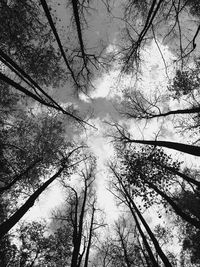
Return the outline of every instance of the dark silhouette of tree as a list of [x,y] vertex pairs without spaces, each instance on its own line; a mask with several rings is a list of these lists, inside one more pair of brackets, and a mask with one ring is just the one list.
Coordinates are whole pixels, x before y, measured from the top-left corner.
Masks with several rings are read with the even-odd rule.
[[[71,117],[82,124],[84,121],[78,116],[76,111],[72,107],[68,110],[64,109],[43,89],[38,85],[40,84],[48,86],[53,84],[55,86],[66,78],[60,63],[60,57],[54,47],[51,30],[41,17],[41,10],[37,4],[30,0],[23,1],[23,4],[18,2],[15,3],[10,6],[6,2],[2,0],[2,4],[1,12],[4,12],[1,18],[3,18],[2,23],[3,29],[2,42],[2,46],[0,46],[0,59],[8,69],[5,74],[0,72],[0,79],[6,83],[7,83],[22,93],[41,104],[59,111]],[[8,76],[9,73],[18,74],[14,79]],[[12,23],[19,28],[14,32],[12,28]],[[77,80],[72,70],[71,71],[75,83]],[[7,43],[12,43],[11,47],[5,47]],[[28,21],[32,20],[31,25]],[[10,35],[6,33],[10,31]],[[63,47],[62,49],[63,54],[64,52]]]
[[[134,187],[132,188],[133,192],[139,194],[143,199],[147,201],[148,205],[152,205],[152,204],[156,199],[156,195],[154,195],[154,192],[160,196],[167,203],[171,206],[177,215],[181,216],[182,219],[188,222],[194,226],[200,229],[200,222],[197,216],[195,219],[192,214],[188,213],[187,209],[183,209],[182,207],[177,204],[171,196],[170,187],[174,186],[173,174],[166,172],[162,169],[156,167],[158,166],[153,164],[147,160],[145,160],[149,158],[148,151],[143,149],[141,152],[128,151],[127,153],[122,153],[122,165],[125,169],[123,175],[125,175],[130,187],[132,185],[139,189],[134,190]],[[153,191],[148,192],[148,188],[152,189]],[[178,164],[175,162],[174,167]],[[168,158],[164,160],[168,161]],[[147,199],[149,195],[150,199]]]
[[[110,266],[108,267],[117,266],[129,267],[136,266],[142,266],[146,267],[153,266],[151,263],[147,253],[146,252],[145,248],[145,244],[143,248],[143,243],[139,240],[140,234],[137,230],[134,223],[131,222],[132,218],[131,218],[129,213],[129,215],[125,217],[121,216],[114,223],[112,226],[113,232],[106,234],[106,240],[104,240],[97,245],[97,251],[95,255],[94,262],[92,266]],[[106,230],[109,231],[109,229]]]
[[189,95],[194,93],[194,90],[198,89],[200,81],[198,75],[199,72],[198,67],[198,62],[195,62],[195,68],[191,70],[177,70],[172,82],[168,87],[169,91],[173,93],[172,97],[179,99],[181,96],[185,95]]
[[[188,108],[184,108],[180,109],[170,110],[166,112],[162,111],[162,105],[161,101],[162,95],[153,97],[152,96],[153,100],[151,100],[145,97],[141,92],[137,91],[131,93],[127,92],[124,93],[124,97],[125,97],[121,113],[125,116],[130,119],[149,119],[166,117],[172,115],[198,115],[200,111],[200,107],[198,103],[194,103],[189,106]],[[174,90],[176,90],[181,94],[180,90],[176,89]],[[190,90],[194,90],[191,85]],[[195,83],[194,79],[192,83]],[[184,81],[184,85],[187,86],[185,83]]]
[[73,238],[73,251],[72,255],[71,266],[75,267],[76,266],[80,266],[82,258],[83,255],[85,251],[83,251],[82,255],[80,252],[83,230],[84,218],[86,210],[86,205],[89,192],[89,189],[92,184],[94,180],[94,171],[93,166],[90,166],[89,169],[90,170],[86,169],[86,173],[82,172],[82,175],[84,179],[84,186],[82,203],[80,209],[80,214],[78,218],[78,205],[79,201],[77,196],[76,198],[75,209],[75,214]]
[[62,266],[67,265],[71,256],[71,249],[70,230],[67,226],[63,229],[59,228],[50,234],[47,225],[46,221],[39,222],[33,221],[31,222],[24,222],[20,225],[16,235],[15,234],[15,239],[18,240],[19,246],[13,246],[7,247],[7,251],[12,256],[9,260],[9,266],[16,266],[20,264],[20,266],[28,266],[41,265],[47,265],[51,266],[56,264],[56,266]]
[[[199,233],[200,235],[199,229],[197,229],[193,226],[188,223],[182,222],[177,218],[174,218],[174,224],[177,226],[179,234],[180,235],[179,242],[182,248],[180,253],[181,257],[181,263],[182,265],[192,263],[190,264],[194,264],[198,266],[200,261],[199,256]],[[187,209],[190,213],[199,218],[199,214],[198,211],[200,202],[199,201],[199,189],[195,190],[196,191],[191,191],[183,187],[182,191],[178,192],[174,198],[182,208]]]
[[[2,266],[6,266],[12,262],[14,262],[16,247],[16,245],[12,244],[11,245],[10,237],[9,235],[5,235],[1,240],[0,245],[0,263]],[[2,223],[5,219],[7,215],[7,207],[6,202],[1,196],[0,213],[0,223]]]
[[11,2],[1,0],[0,4],[1,6],[1,36],[1,43],[0,48],[9,56],[20,65],[20,67],[34,79],[42,85],[51,85],[56,86],[66,77],[64,70],[61,65],[60,58],[61,58],[54,46],[54,42],[50,27],[44,20],[40,7],[35,1],[27,0]]
[[83,266],[87,267],[89,264],[90,254],[97,229],[104,226],[102,220],[97,220],[96,216],[98,212],[97,205],[97,200],[95,190],[94,191],[95,171],[96,165],[94,159],[89,159],[89,162],[85,162],[85,167],[80,171],[79,184],[82,185],[78,188],[70,186],[64,179],[62,183],[66,191],[66,195],[68,195],[66,199],[66,209],[60,209],[54,212],[54,223],[56,228],[58,226],[62,228],[66,225],[70,226],[71,232],[71,250],[70,265],[74,267]]
[[67,164],[69,160],[69,158],[78,148],[76,148],[70,152],[69,153],[67,157],[63,160],[62,165],[56,173],[49,179],[38,188],[14,214],[8,219],[3,222],[0,226],[0,238],[1,238],[19,221],[34,204],[36,200],[43,192],[55,179],[61,175],[64,170],[73,166],[78,163],[75,163],[71,165],[71,166]]
[[[115,166],[110,166],[110,168],[116,180],[117,181],[113,183],[115,190],[120,193],[121,197],[128,206],[130,209],[131,210],[132,208],[137,215],[143,225],[149,236],[154,245],[156,251],[165,265],[166,266],[172,266],[169,261],[165,254],[162,250],[155,236],[148,225],[141,213],[137,207],[133,199],[131,192],[129,193],[130,188],[126,188],[126,184],[125,186],[126,181],[117,173],[114,167]],[[151,254],[149,254],[152,264],[155,264],[154,258],[153,258]]]
[[[191,1],[162,1],[164,0],[156,1],[143,1],[141,2],[137,1],[126,1],[122,6],[123,13],[121,17],[114,18],[124,22],[121,28],[119,41],[116,46],[118,51],[112,53],[119,59],[122,72],[128,73],[133,72],[140,73],[141,69],[142,57],[141,55],[144,48],[148,46],[152,40],[154,40],[164,62],[166,74],[168,71],[168,67],[165,61],[165,58],[160,47],[162,43],[169,46],[177,58],[182,68],[195,50],[197,45],[197,38],[200,28],[194,24],[194,28],[193,30],[189,27],[185,27],[181,18],[183,15],[186,21],[190,16],[188,11],[194,15],[193,10],[198,10],[196,2],[195,0],[195,4]],[[190,28],[191,33],[188,34]],[[137,23],[139,19],[140,23]]]
[[200,148],[199,146],[189,145],[181,143],[175,142],[166,141],[148,140],[142,140],[132,139],[129,133],[126,132],[124,128],[117,124],[108,123],[112,126],[114,126],[117,131],[117,132],[115,136],[112,135],[112,136],[116,141],[121,142],[124,144],[132,144],[134,143],[147,145],[151,145],[155,147],[163,147],[172,149],[181,152],[189,154],[200,157]]
[[91,218],[89,228],[88,238],[88,242],[86,250],[84,263],[84,267],[88,267],[89,263],[91,247],[92,247],[92,240],[94,237],[94,231],[98,229],[99,227],[103,227],[105,225],[95,222],[95,214],[97,210],[96,206],[97,200],[97,199],[95,196],[91,204],[91,209],[92,207],[91,214]]
[[2,73],[0,73],[0,77],[2,81],[13,87],[17,90],[29,97],[35,100],[42,105],[46,106],[47,107],[52,108],[63,113],[64,114],[69,116],[74,119],[80,123],[90,124],[83,120],[79,117],[80,116],[74,114],[75,112],[74,110],[66,111],[68,110],[64,109],[49,95],[24,71],[10,58],[1,50],[0,51],[0,58],[3,63],[7,66],[23,80],[21,81],[23,81],[29,85],[34,92],[31,91],[8,77]]

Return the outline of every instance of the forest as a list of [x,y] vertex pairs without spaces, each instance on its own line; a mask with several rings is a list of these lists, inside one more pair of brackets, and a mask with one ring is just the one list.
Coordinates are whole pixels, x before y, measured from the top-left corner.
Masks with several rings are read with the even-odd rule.
[[200,267],[200,107],[200,0],[0,0],[0,267]]

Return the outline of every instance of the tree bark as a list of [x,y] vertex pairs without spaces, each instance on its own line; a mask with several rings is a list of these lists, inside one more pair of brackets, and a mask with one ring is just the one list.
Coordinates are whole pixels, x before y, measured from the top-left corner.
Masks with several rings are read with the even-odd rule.
[[189,183],[191,183],[196,186],[200,187],[200,182],[194,179],[183,173],[179,171],[178,171],[172,167],[167,166],[159,163],[158,161],[154,160],[152,161],[154,162],[163,168],[171,172],[171,173],[176,175],[180,177],[184,180],[188,182]]
[[165,113],[155,114],[150,115],[150,117],[144,117],[146,118],[150,118],[165,117],[170,115],[183,114],[190,114],[199,113],[200,111],[200,107],[191,107],[193,108],[183,109],[172,110]]
[[65,167],[61,167],[55,175],[54,175],[48,180],[35,192],[31,195],[28,199],[10,218],[3,222],[0,226],[0,238],[1,238],[18,222],[26,213],[30,208],[34,205],[35,201],[46,188],[61,174]]
[[193,225],[197,228],[200,229],[200,221],[197,220],[193,218],[187,214],[182,211],[181,208],[179,208],[173,200],[168,196],[160,190],[152,183],[148,181],[144,181],[144,183],[148,184],[150,188],[154,189],[155,191],[169,203],[176,213],[178,215],[183,219],[189,223]]
[[73,12],[74,17],[77,29],[77,32],[80,45],[82,55],[85,66],[87,68],[86,56],[84,46],[82,35],[81,25],[79,15],[78,6],[78,2],[79,1],[75,0],[70,1],[72,2]]
[[45,0],[40,0],[41,3],[50,26],[53,32],[58,45],[61,52],[61,53],[66,65],[70,72],[73,80],[77,87],[78,88],[79,88],[79,84],[78,84],[75,76],[73,71],[65,54],[64,49],[61,43],[61,41],[58,34],[52,19],[51,15],[49,11],[48,6]]
[[123,141],[126,143],[133,143],[144,144],[148,145],[159,146],[168,148],[172,149],[185,153],[200,157],[200,147],[191,145],[189,145],[181,143],[166,141],[161,141],[143,140],[133,140],[126,137],[125,136]]
[[0,194],[1,194],[8,190],[17,182],[25,175],[27,175],[29,171],[33,168],[34,168],[34,166],[42,159],[38,159],[36,160],[21,173],[15,176],[12,181],[8,184],[0,188]]
[[117,179],[119,183],[122,187],[125,195],[128,199],[133,207],[140,220],[145,228],[152,241],[154,245],[155,249],[166,267],[172,267],[168,259],[162,250],[156,238],[148,225],[140,212],[132,199],[129,194],[121,179],[118,175],[114,169],[115,168],[110,167]]
[[71,267],[78,267],[78,261],[80,249],[81,243],[82,234],[83,224],[83,220],[85,211],[85,207],[87,196],[87,183],[85,180],[85,186],[83,202],[81,210],[81,215],[80,213],[79,221],[77,227],[78,228],[76,236],[74,236],[73,243],[74,247],[72,255]]
[[89,234],[89,238],[87,247],[86,252],[84,267],[88,267],[89,256],[91,245],[92,240],[93,228],[94,221],[95,207],[94,208],[95,203],[93,203],[92,211],[92,215],[91,220]]
[[154,267],[159,267],[158,263],[157,262],[149,245],[144,233],[143,232],[141,228],[138,220],[137,217],[134,212],[130,202],[127,196],[127,203],[131,212],[132,215],[134,219],[138,230],[141,236],[148,253],[150,260]]
[[172,266],[169,261],[168,259],[162,250],[156,238],[148,225],[140,212],[137,208],[137,207],[131,198],[131,203],[137,214],[144,226],[151,239],[158,254],[165,265],[167,267],[172,267]]

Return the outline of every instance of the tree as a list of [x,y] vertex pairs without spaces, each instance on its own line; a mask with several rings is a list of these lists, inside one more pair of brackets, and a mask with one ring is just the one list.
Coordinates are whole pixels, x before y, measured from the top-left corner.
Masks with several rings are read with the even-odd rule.
[[[193,226],[187,223],[181,222],[178,218],[174,218],[174,224],[177,226],[179,234],[180,235],[179,242],[181,246],[181,257],[182,265],[192,263],[190,264],[195,264],[195,266],[199,266],[200,263],[199,258],[199,252],[198,254],[199,248],[199,229],[197,229]],[[199,218],[198,210],[199,204],[199,189],[198,189],[194,191],[188,190],[190,189],[183,188],[182,191],[178,192],[175,197],[174,197],[181,207],[187,209],[190,213]]]
[[17,246],[7,246],[7,252],[10,256],[9,260],[3,266],[7,264],[12,267],[17,266],[38,266],[38,267],[46,265],[51,266],[65,266],[68,262],[71,255],[71,250],[70,230],[66,227],[63,229],[60,228],[50,234],[48,226],[46,221],[37,222],[33,221],[31,222],[23,222],[20,226],[16,233],[15,238],[17,241]]
[[125,129],[119,125],[110,123],[110,125],[114,126],[116,128],[117,132],[115,136],[112,136],[115,141],[121,142],[126,145],[127,144],[131,144],[135,143],[140,144],[149,145],[168,148],[181,152],[189,154],[200,157],[200,148],[199,146],[189,145],[181,143],[168,141],[146,140],[142,140],[132,139],[130,133],[127,133]]
[[17,61],[21,68],[26,72],[34,79],[41,84],[48,86],[49,85],[55,86],[61,82],[65,76],[65,73],[60,61],[61,58],[56,48],[55,50],[53,37],[49,26],[41,15],[41,10],[38,3],[30,0],[16,1],[8,2],[10,1],[1,0],[0,4],[1,6],[1,33],[2,31],[1,40],[1,44],[0,48],[15,61]]
[[[126,117],[134,119],[149,119],[166,117],[172,115],[188,115],[193,114],[197,116],[198,115],[200,111],[200,107],[198,102],[196,103],[191,103],[189,107],[180,109],[170,110],[166,112],[162,111],[162,104],[158,105],[160,104],[158,103],[162,101],[162,97],[161,95],[159,100],[159,96],[152,96],[153,100],[145,98],[143,94],[139,91],[138,91],[130,93],[126,92],[125,92],[122,112]],[[195,90],[191,88],[195,86],[198,88],[198,85],[191,85],[189,90]],[[181,94],[180,90],[174,89],[175,90],[176,90]],[[191,82],[195,83],[195,82],[194,78]],[[188,86],[185,83],[184,81],[184,86]]]
[[[112,233],[106,233],[106,240],[101,241],[97,246],[97,251],[95,255],[95,261],[94,266],[123,266],[127,267],[138,266],[151,266],[148,260],[148,256],[144,253],[143,249],[143,245],[141,243],[139,239],[139,234],[131,220],[130,216],[124,217],[120,216],[118,220],[114,222],[112,226],[113,230]],[[109,228],[105,231],[110,232]]]
[[75,148],[74,150],[70,151],[67,157],[63,161],[61,166],[56,173],[38,188],[26,201],[11,217],[3,222],[0,226],[0,238],[1,238],[15,225],[34,204],[36,200],[43,192],[55,179],[61,175],[64,170],[69,168],[72,167],[77,164],[77,163],[70,165],[69,164],[69,158],[73,153],[75,151],[80,148]]
[[[173,198],[172,188],[176,188],[176,181],[173,176],[173,173],[169,172],[164,169],[160,168],[160,165],[157,165],[157,159],[164,162],[165,165],[170,164],[175,168],[179,165],[177,162],[170,162],[170,157],[165,156],[161,150],[161,152],[154,150],[151,156],[151,150],[145,149],[140,150],[142,151],[135,151],[129,150],[126,152],[121,152],[122,160],[122,165],[124,169],[124,173],[123,174],[126,178],[129,184],[129,186],[133,185],[132,189],[134,193],[142,197],[145,201],[147,207],[152,205],[156,200],[156,195],[161,197],[161,202],[162,204],[162,199],[171,206],[178,216],[179,215],[183,219],[198,228],[200,227],[199,220],[198,216],[192,217],[195,215],[190,213],[187,209],[184,209],[176,203]],[[151,159],[149,162],[149,158],[153,158],[153,165]],[[158,159],[162,157],[162,160]],[[160,202],[157,200],[157,204]]]
[[193,16],[194,24],[189,26],[184,25],[182,18],[184,17],[184,21],[190,21],[190,11],[194,16],[194,11],[198,5],[195,1],[166,1],[162,0],[158,1],[142,1],[142,4],[137,1],[131,1],[127,0],[122,6],[123,12],[120,18],[113,17],[117,20],[118,18],[124,22],[121,27],[120,37],[116,45],[116,49],[113,53],[117,58],[121,68],[122,72],[129,73],[135,73],[139,76],[141,72],[142,58],[142,53],[153,39],[162,57],[166,73],[168,72],[168,67],[166,63],[165,58],[160,47],[163,44],[168,46],[176,56],[176,61],[182,68],[189,58],[195,52],[197,40],[196,39],[199,33],[200,28],[196,24]]
[[[131,188],[127,183],[125,179],[125,182],[122,175],[122,178],[116,171],[114,167],[115,166],[110,166],[110,168],[114,176],[115,180],[113,184],[114,188],[121,196],[120,200],[121,199],[129,208],[132,214],[136,213],[146,230],[150,238],[154,245],[156,251],[160,257],[163,262],[165,266],[169,266],[170,267],[172,266],[169,261],[165,254],[162,250],[155,236],[148,225],[141,213],[137,207],[133,199]],[[151,250],[149,250],[149,246],[147,251],[148,251],[151,263],[156,266],[156,262]]]
[[67,182],[64,179],[62,183],[66,191],[67,196],[64,209],[60,209],[54,212],[54,227],[60,227],[61,229],[67,225],[71,230],[70,236],[71,240],[71,251],[70,263],[72,267],[76,267],[81,266],[87,267],[89,263],[90,254],[95,234],[98,228],[104,225],[102,221],[97,219],[97,211],[98,213],[96,194],[94,188],[95,174],[95,170],[96,166],[94,158],[91,158],[88,163],[86,162],[84,168],[80,170],[79,178],[79,182],[82,186],[78,188],[73,187]]
[[[99,250],[98,256],[104,266],[169,266],[176,265],[173,255],[163,246],[164,230],[159,228],[153,229],[146,218],[145,210],[156,209],[160,218],[164,212],[176,215],[187,233],[182,254],[184,259],[184,253],[194,257],[194,262],[198,263],[197,253],[198,249],[194,241],[200,228],[198,209],[199,171],[197,167],[190,168],[186,162],[184,166],[165,153],[165,148],[200,157],[199,140],[199,69],[198,40],[200,31],[199,20],[199,2],[195,0],[154,0],[98,1],[72,0],[66,1],[0,0],[0,112],[0,199],[2,200],[0,233],[2,240],[0,248],[2,265],[9,264],[24,266],[44,265],[53,266],[89,266],[98,234],[97,229],[103,225],[98,215],[94,178],[96,170],[96,161],[88,162],[88,155],[82,154],[82,132],[78,126],[92,126],[87,120],[90,114],[80,116],[78,110],[82,111],[93,103],[89,99],[91,90],[95,90],[98,77],[102,78],[104,74],[109,75],[109,68],[119,73],[119,78],[131,79],[134,88],[129,92],[125,91],[120,101],[121,113],[125,115],[119,119],[128,129],[137,118],[137,123],[148,123],[165,122],[173,117],[174,130],[185,137],[189,134],[183,141],[172,142],[171,135],[162,140],[134,137],[117,123],[111,125],[116,127],[117,133],[114,137],[121,149],[118,155],[119,165],[114,164],[109,167],[113,177],[113,192],[129,213],[137,232],[137,236],[129,235],[129,229],[119,223],[115,225],[115,239],[108,239]],[[21,247],[13,246],[10,230],[16,225],[45,190],[57,177],[61,180],[67,191],[65,205],[65,209],[60,210],[52,234],[47,236],[45,226],[35,222],[21,227]],[[153,45],[160,54],[167,80],[162,86],[150,94],[149,88],[140,89],[140,81],[145,73],[146,55]],[[69,177],[73,178],[79,170],[82,181],[76,186],[69,183]],[[164,49],[173,54],[173,59],[169,64]],[[87,95],[88,102],[82,98],[83,94]],[[150,72],[158,66],[153,65]],[[30,245],[33,240],[33,252]],[[86,167],[81,169],[84,161]],[[128,122],[127,117],[134,119]]]

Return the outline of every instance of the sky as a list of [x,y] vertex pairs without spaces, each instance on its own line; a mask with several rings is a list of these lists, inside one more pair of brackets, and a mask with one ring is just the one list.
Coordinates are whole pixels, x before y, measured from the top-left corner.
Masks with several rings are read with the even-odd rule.
[[[152,121],[148,125],[144,122],[129,121],[118,114],[117,104],[122,97],[121,87],[130,86],[131,82],[130,76],[124,76],[120,81],[116,79],[119,75],[119,73],[116,69],[109,72],[111,73],[105,74],[94,82],[96,85],[96,90],[92,92],[90,98],[84,95],[78,101],[78,105],[83,114],[88,110],[92,110],[93,116],[90,121],[98,130],[90,128],[82,134],[81,138],[86,142],[97,159],[97,173],[96,177],[97,185],[98,202],[101,209],[105,211],[108,223],[112,223],[119,216],[119,210],[111,193],[107,190],[109,178],[108,171],[106,165],[109,160],[114,156],[114,150],[111,141],[105,136],[106,128],[104,121],[111,119],[127,126],[133,134],[141,139],[143,135],[150,139],[154,138],[160,126],[157,120]],[[153,90],[158,86],[166,84],[167,78],[164,64],[160,53],[155,42],[152,42],[151,46],[146,49],[143,56],[146,60],[146,63],[143,70],[144,75],[139,86],[145,91],[148,87],[148,93]],[[25,215],[24,220],[32,220],[51,217],[51,211],[63,202],[63,193],[58,182],[54,182],[40,197],[39,200],[29,212]],[[174,58],[173,54],[171,54],[167,47],[160,44],[160,47],[165,55],[165,60],[169,65]],[[173,131],[173,124],[168,120],[168,125],[163,127],[163,134],[168,135]],[[80,139],[79,133],[76,139]],[[162,86],[163,91],[167,89]],[[171,72],[173,75],[173,68]]]

